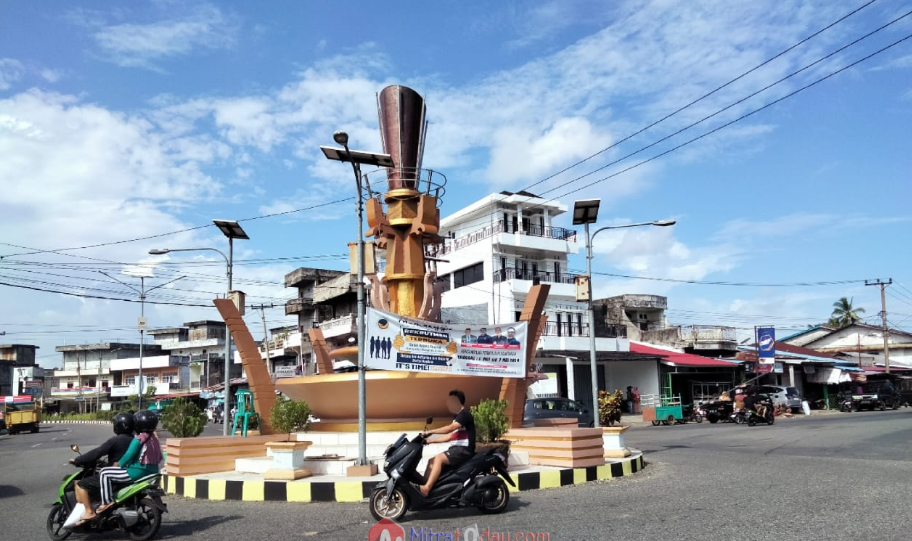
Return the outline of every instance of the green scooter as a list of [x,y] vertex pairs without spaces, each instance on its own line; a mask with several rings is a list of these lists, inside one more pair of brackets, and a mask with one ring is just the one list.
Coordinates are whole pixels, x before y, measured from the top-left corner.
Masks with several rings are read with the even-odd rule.
[[[116,486],[115,504],[94,519],[80,526],[66,527],[65,524],[76,506],[75,487],[76,482],[95,473],[99,465],[91,465],[65,477],[58,491],[58,498],[51,507],[46,523],[47,533],[53,541],[59,541],[67,538],[72,534],[90,534],[117,530],[126,532],[133,541],[146,541],[152,539],[158,532],[161,525],[162,514],[168,511],[161,498],[165,493],[159,485],[161,474],[155,474],[144,477],[129,484]],[[70,447],[74,452],[79,453],[79,447],[75,444]]]

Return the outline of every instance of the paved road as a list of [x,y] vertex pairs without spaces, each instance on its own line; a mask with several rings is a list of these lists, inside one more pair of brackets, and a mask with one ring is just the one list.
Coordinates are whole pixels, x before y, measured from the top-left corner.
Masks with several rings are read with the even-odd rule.
[[[628,432],[628,444],[646,451],[649,465],[644,472],[629,478],[515,495],[507,512],[495,518],[481,515],[472,510],[452,510],[410,515],[405,529],[431,528],[435,532],[452,532],[476,524],[495,532],[548,532],[551,540],[802,540],[896,540],[912,538],[910,487],[912,483],[912,408],[896,411],[825,415],[777,421],[771,428],[702,423],[670,427],[635,427]],[[161,539],[235,540],[248,539],[303,539],[364,540],[372,521],[364,504],[281,504],[199,501],[169,497],[170,514],[165,517]],[[43,540],[43,521],[60,479],[68,471],[69,443],[90,447],[110,433],[108,427],[57,425],[34,435],[0,436],[0,520],[4,539]],[[440,541],[444,538],[413,537],[425,541]]]

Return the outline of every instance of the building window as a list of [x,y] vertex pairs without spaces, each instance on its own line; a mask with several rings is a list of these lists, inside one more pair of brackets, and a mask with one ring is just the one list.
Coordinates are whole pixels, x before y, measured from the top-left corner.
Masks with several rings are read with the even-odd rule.
[[136,377],[134,376],[130,376],[125,378],[125,380],[124,385],[129,386],[135,386],[136,382]]
[[457,288],[474,283],[482,281],[484,277],[483,263],[477,263],[477,264],[458,270],[453,273],[454,282],[453,287]]
[[67,385],[67,389],[71,389],[74,388],[74,383],[72,382],[68,382]]
[[101,385],[102,388],[108,388],[109,386],[109,381],[107,380],[102,380]]
[[147,376],[146,379],[146,385],[153,385],[156,383],[156,379],[155,376]]

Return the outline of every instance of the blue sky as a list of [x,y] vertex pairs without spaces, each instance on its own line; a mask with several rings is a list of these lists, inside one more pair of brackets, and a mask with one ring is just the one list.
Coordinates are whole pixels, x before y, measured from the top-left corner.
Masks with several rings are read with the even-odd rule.
[[[912,38],[792,96],[787,95],[912,34],[912,15],[820,62],[823,57],[908,12],[898,0],[877,0],[819,35],[642,133],[624,139],[744,73],[865,4],[864,0],[780,2],[436,2],[430,3],[206,2],[161,0],[149,2],[5,2],[0,15],[0,283],[0,343],[38,343],[42,364],[55,365],[54,345],[134,338],[138,305],[35,290],[135,299],[136,295],[98,272],[105,271],[135,286],[139,280],[120,273],[125,263],[152,271],[151,286],[186,277],[149,295],[149,301],[204,305],[225,287],[222,261],[211,253],[147,256],[149,248],[227,247],[209,219],[287,214],[242,222],[253,240],[236,243],[236,283],[256,303],[281,303],[294,293],[281,287],[282,275],[299,266],[345,267],[344,245],[354,237],[353,202],[325,204],[353,196],[351,171],[318,152],[339,128],[350,133],[352,149],[380,150],[374,94],[390,83],[410,86],[427,98],[429,125],[424,165],[449,178],[444,216],[493,191],[527,189],[571,205],[575,198],[601,197],[600,225],[673,218],[674,228],[642,228],[599,234],[594,270],[608,274],[701,282],[785,284],[894,278],[887,297],[891,324],[912,330],[912,271],[909,264],[912,97]],[[720,286],[599,275],[595,280],[596,295],[641,292],[667,295],[673,324],[778,325],[781,334],[828,318],[833,300],[848,295],[876,321],[880,292],[857,281],[823,286]],[[150,304],[145,309],[152,328],[217,316],[212,308]],[[717,128],[717,132],[629,170],[621,171]],[[270,327],[287,321],[281,308],[266,311]],[[727,127],[721,126],[781,98],[785,99]],[[716,112],[713,117],[670,138],[673,133]],[[583,256],[575,256],[570,267],[585,269]],[[540,181],[594,154],[565,173]]]

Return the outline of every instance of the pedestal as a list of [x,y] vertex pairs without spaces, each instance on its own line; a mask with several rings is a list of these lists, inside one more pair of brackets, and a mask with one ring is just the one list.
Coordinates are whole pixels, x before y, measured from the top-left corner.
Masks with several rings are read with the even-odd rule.
[[603,441],[604,455],[605,458],[623,458],[628,456],[632,453],[626,447],[624,439],[624,434],[629,428],[629,426],[620,426],[618,427],[602,427],[603,433],[602,437]]
[[265,472],[264,477],[267,480],[293,480],[311,476],[312,472],[308,469],[303,467],[305,450],[313,443],[308,441],[297,441],[295,442],[268,442],[266,445],[272,456],[273,462],[271,468]]
[[346,471],[346,476],[351,477],[369,477],[377,474],[379,470],[377,464],[370,464],[361,466],[355,465],[348,467]]

